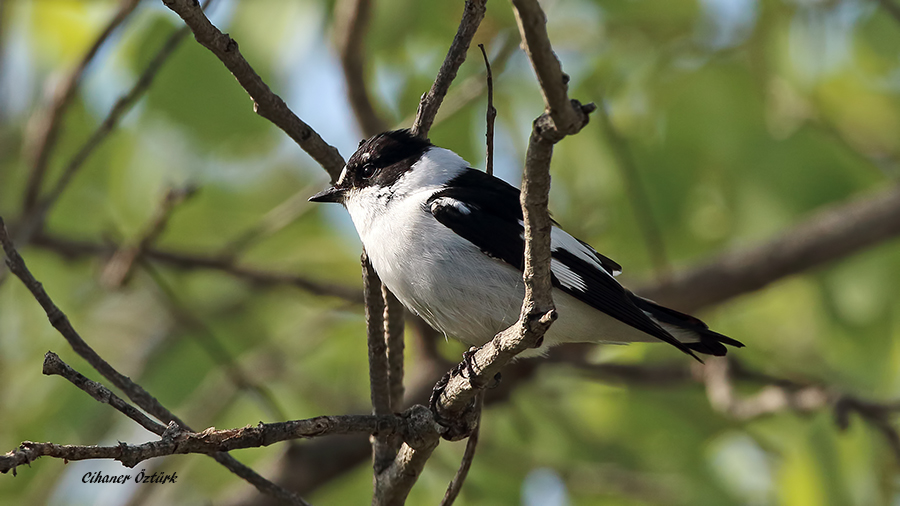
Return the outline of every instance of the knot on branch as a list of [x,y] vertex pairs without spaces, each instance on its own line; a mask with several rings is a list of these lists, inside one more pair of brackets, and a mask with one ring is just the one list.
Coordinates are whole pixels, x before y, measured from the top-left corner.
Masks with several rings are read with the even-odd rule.
[[427,407],[418,404],[409,408],[402,414],[401,435],[405,443],[410,447],[417,450],[433,447],[437,442],[439,437],[434,415]]
[[183,438],[186,432],[183,428],[174,421],[170,421],[166,429],[161,436],[161,439],[165,441],[176,441]]
[[597,109],[595,103],[581,104],[577,99],[571,99],[570,103],[574,112],[575,121],[568,125],[557,125],[553,118],[553,111],[547,111],[537,118],[533,123],[533,135],[538,141],[552,144],[556,144],[568,135],[572,135],[577,133],[589,123],[589,115]]

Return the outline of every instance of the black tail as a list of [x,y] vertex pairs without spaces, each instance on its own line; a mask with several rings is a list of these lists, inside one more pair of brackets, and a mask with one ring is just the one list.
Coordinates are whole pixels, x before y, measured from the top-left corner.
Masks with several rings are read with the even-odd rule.
[[666,324],[675,327],[684,332],[692,334],[696,341],[682,341],[685,347],[697,352],[717,356],[722,356],[726,355],[727,350],[724,344],[739,348],[744,347],[743,343],[709,329],[705,323],[697,318],[660,305],[636,295],[630,294],[632,301],[637,307],[662,324]]

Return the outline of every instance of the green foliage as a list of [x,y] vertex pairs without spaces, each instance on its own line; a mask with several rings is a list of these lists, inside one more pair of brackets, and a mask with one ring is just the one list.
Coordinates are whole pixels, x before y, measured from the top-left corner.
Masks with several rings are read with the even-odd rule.
[[[772,237],[818,208],[892,187],[898,175],[900,108],[897,89],[900,24],[871,3],[852,0],[801,2],[786,0],[577,1],[546,4],[551,40],[571,78],[570,96],[605,107],[615,136],[595,116],[589,127],[554,151],[551,208],[557,221],[626,267],[622,279],[631,286],[656,277],[637,211],[645,207],[661,231],[668,262],[677,270]],[[827,410],[801,415],[788,409],[742,422],[712,409],[701,383],[641,384],[600,382],[561,365],[545,365],[507,401],[487,408],[478,453],[458,505],[523,504],[523,488],[540,468],[556,473],[572,505],[886,505],[898,502],[898,464],[882,434],[854,414],[843,432]],[[369,411],[364,321],[361,307],[287,286],[257,286],[215,269],[184,269],[153,261],[154,276],[138,263],[126,286],[114,289],[102,283],[108,256],[69,257],[35,243],[20,248],[31,270],[98,353],[199,430],[321,415]],[[95,150],[48,215],[47,234],[99,244],[130,244],[143,236],[168,188],[196,185],[199,192],[175,209],[155,248],[214,258],[288,198],[325,184],[325,174],[278,130],[253,112],[250,98],[216,58],[188,36],[163,67],[151,88],[112,136]],[[732,352],[747,369],[880,401],[900,398],[900,254],[894,241],[706,310],[700,315],[714,328],[745,342],[747,348]],[[70,350],[20,283],[9,277],[0,287],[0,445],[5,452],[28,440],[73,444],[139,443],[154,438],[60,378],[40,375],[41,357],[49,348],[91,379],[101,378]],[[31,162],[32,122],[45,106],[44,85],[72,68],[117,7],[115,2],[0,2],[0,216],[16,224]],[[213,17],[274,91],[288,100],[316,106],[296,111],[348,157],[359,139],[342,89],[310,89],[308,82],[342,82],[333,42],[333,2],[234,1],[218,4]],[[376,2],[365,45],[366,73],[376,108],[393,124],[413,115],[420,96],[428,89],[456,30],[462,3],[405,1]],[[43,187],[46,192],[104,117],[114,98],[127,89],[181,21],[161,6],[144,2],[97,56],[65,116]],[[341,209],[300,206],[285,222],[261,233],[235,255],[238,264],[359,289],[358,240]],[[516,183],[532,120],[544,109],[528,60],[518,50],[495,80],[498,175]],[[101,465],[43,459],[0,479],[0,504],[98,502],[101,488],[80,483],[78,476]],[[224,502],[251,489],[205,456],[178,456],[138,466],[178,472],[179,482],[149,493],[150,503]],[[431,139],[483,167],[484,98],[480,97],[433,127]],[[479,41],[493,54],[518,31],[508,4],[492,3],[456,83],[482,72]],[[462,455],[463,443],[443,443],[410,496],[409,504],[436,504]],[[311,493],[314,504],[352,504],[370,500],[372,471],[362,464]],[[679,352],[664,346],[601,347],[591,358],[604,363],[689,366]],[[285,446],[239,451],[236,456],[261,471],[275,467]],[[274,405],[256,390],[236,384],[226,361],[276,399]],[[408,338],[408,378],[415,377],[421,350]],[[760,385],[738,384],[739,394],[754,395]],[[455,361],[461,347],[440,344]],[[178,296],[170,301],[160,279]],[[627,170],[640,184],[636,195]]]

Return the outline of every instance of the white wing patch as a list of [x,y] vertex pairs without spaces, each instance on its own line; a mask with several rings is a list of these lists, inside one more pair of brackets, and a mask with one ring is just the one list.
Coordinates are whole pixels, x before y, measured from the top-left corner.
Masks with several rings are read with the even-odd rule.
[[[602,265],[596,253],[591,247],[584,244],[558,227],[554,226],[551,233],[551,253],[561,249],[567,251],[590,264],[595,266],[601,271],[608,274],[606,270]],[[619,269],[613,271],[612,275],[615,276],[621,273]]]
[[450,206],[454,208],[462,214],[467,215],[471,214],[471,209],[467,205],[460,201],[451,197],[441,197],[434,200],[431,204],[432,213],[436,208],[446,206]]
[[576,290],[583,292],[587,292],[587,286],[583,278],[572,270],[569,267],[557,260],[553,259],[551,262],[551,271],[556,277],[563,287]]

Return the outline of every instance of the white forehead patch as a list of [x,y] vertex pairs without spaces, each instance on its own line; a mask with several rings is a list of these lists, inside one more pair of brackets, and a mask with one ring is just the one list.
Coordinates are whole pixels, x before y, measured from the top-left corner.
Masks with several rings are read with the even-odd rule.
[[347,165],[345,165],[341,172],[339,177],[336,183],[336,185],[340,185],[343,183],[348,171],[348,169]]

